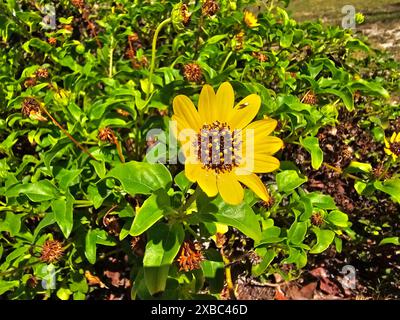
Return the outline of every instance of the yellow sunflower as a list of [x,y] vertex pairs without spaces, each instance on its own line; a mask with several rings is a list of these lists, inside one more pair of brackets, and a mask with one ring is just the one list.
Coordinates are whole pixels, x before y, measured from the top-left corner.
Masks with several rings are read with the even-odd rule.
[[269,196],[265,186],[255,173],[264,173],[271,172],[279,168],[281,162],[272,155],[283,147],[282,139],[272,136],[268,136],[276,127],[278,121],[268,118],[252,122],[259,110],[261,102],[260,96],[253,94],[249,95],[234,106],[234,92],[230,83],[226,82],[221,85],[216,93],[210,85],[204,85],[199,96],[198,108],[197,111],[192,101],[185,95],[179,95],[174,98],[173,103],[174,114],[172,118],[176,122],[177,126],[175,133],[180,141],[185,158],[185,174],[190,181],[197,182],[201,189],[211,198],[219,193],[225,202],[231,204],[240,204],[245,194],[241,183],[253,190],[258,197],[265,201],[269,201]]
[[391,155],[395,161],[400,155],[400,132],[398,133],[396,133],[394,132],[391,137],[390,140],[386,139],[386,137],[384,138],[385,146],[384,150],[386,154]]
[[259,24],[257,18],[253,13],[249,11],[245,11],[244,14],[244,21],[246,25],[250,28],[253,28],[259,26]]

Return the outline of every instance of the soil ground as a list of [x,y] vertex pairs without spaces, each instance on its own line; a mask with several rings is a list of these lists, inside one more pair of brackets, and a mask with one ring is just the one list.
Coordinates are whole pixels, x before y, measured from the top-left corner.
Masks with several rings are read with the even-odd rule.
[[294,19],[300,21],[321,19],[323,22],[340,26],[344,15],[341,11],[344,6],[349,4],[354,6],[356,11],[364,14],[365,18],[365,22],[356,28],[356,33],[362,34],[368,36],[372,45],[380,49],[385,49],[393,53],[396,59],[400,60],[400,0],[354,0],[350,1],[346,0],[292,0],[288,9]]

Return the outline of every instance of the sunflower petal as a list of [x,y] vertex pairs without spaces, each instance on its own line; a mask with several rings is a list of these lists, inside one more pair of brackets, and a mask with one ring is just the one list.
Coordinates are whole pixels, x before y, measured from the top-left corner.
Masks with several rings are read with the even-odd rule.
[[269,201],[270,197],[265,186],[257,175],[253,173],[246,173],[248,174],[243,174],[237,175],[237,179],[242,183],[248,187],[250,189],[260,198],[265,201]]
[[261,98],[255,94],[251,94],[239,102],[235,107],[232,115],[230,118],[229,122],[233,129],[239,129],[243,128],[249,124],[254,118],[257,114],[259,110],[261,103]]
[[261,138],[267,136],[271,133],[273,132],[277,125],[277,120],[270,118],[266,118],[261,120],[255,121],[250,124],[246,127],[246,130],[254,130],[254,137]]
[[385,153],[388,155],[393,155],[392,151],[390,149],[386,148],[384,148]]
[[217,183],[217,179],[215,174],[214,171],[210,170],[202,169],[202,167],[200,173],[197,177],[197,182],[202,190],[206,193],[208,197],[213,197],[217,195],[218,194]]
[[246,157],[244,162],[241,164],[240,168],[249,171],[256,173],[266,173],[274,171],[280,167],[280,162],[277,158],[267,155],[261,155],[255,154],[254,157]]
[[185,163],[185,175],[189,181],[190,180],[192,182],[196,182],[199,175],[203,174],[202,173],[201,165],[200,164],[190,163]]
[[212,87],[208,84],[204,85],[202,89],[199,97],[198,108],[199,113],[201,122],[203,122],[200,124],[208,123],[212,123],[213,113],[216,109],[216,96],[214,91]]
[[216,94],[216,111],[214,114],[216,117],[212,121],[230,118],[234,104],[234,92],[232,87],[230,83],[229,82],[225,82],[220,85]]
[[[283,146],[283,142],[280,138],[272,136],[268,136],[261,138],[257,138],[243,141],[243,146],[242,148],[243,152],[246,152],[247,145],[249,147],[249,151],[253,150],[254,147],[254,153],[260,154],[271,155],[275,153],[280,150]],[[254,141],[253,145],[251,145],[252,140]]]
[[390,144],[388,140],[387,141],[386,137],[384,137],[384,141],[385,145],[386,148],[390,148]]
[[243,187],[241,185],[238,181],[236,176],[231,173],[226,173],[222,174],[218,174],[217,181],[218,190],[221,196],[226,203],[234,205],[240,204],[243,201],[244,193]]
[[201,125],[200,117],[193,103],[187,96],[183,95],[179,95],[174,98],[173,103],[173,107],[174,113],[177,117],[181,119],[189,125],[189,128],[196,130],[200,129]]
[[395,142],[400,142],[400,131],[398,134],[397,132],[397,138],[396,136]]

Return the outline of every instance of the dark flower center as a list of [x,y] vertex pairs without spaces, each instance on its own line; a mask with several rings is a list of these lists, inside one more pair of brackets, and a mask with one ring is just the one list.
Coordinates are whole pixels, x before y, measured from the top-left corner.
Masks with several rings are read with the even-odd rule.
[[400,156],[400,142],[395,142],[390,144],[390,151],[395,154],[395,155]]
[[204,124],[197,135],[197,141],[194,143],[199,161],[203,164],[203,168],[212,169],[217,173],[228,172],[239,165],[241,158],[241,149],[242,139],[240,130],[231,130],[230,126],[223,122],[216,121],[211,124]]

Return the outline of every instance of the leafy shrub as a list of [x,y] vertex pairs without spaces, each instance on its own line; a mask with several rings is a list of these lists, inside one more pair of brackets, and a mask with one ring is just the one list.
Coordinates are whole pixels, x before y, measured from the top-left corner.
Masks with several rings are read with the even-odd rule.
[[[348,216],[352,211],[341,198],[347,192],[356,193],[360,199],[370,199],[373,204],[399,202],[400,184],[396,159],[384,153],[384,147],[396,153],[395,141],[389,142],[392,132],[400,131],[398,102],[388,94],[399,90],[398,64],[372,49],[349,31],[312,22],[298,24],[279,6],[257,7],[250,1],[197,1],[186,6],[176,1],[61,1],[55,5],[56,25],[53,30],[42,23],[44,13],[39,10],[48,1],[10,1],[0,4],[0,99],[1,103],[0,138],[0,293],[11,299],[50,297],[81,299],[106,296],[108,288],[100,279],[112,260],[118,260],[119,271],[132,298],[149,299],[154,295],[165,298],[197,298],[201,295],[220,297],[225,284],[232,295],[236,274],[243,273],[267,281],[270,275],[278,273],[287,281],[297,277],[313,255],[319,255],[330,247],[340,253],[344,245],[368,236],[388,243],[399,243],[395,224],[385,229],[370,217],[359,219]],[[196,101],[204,83],[216,87],[229,80],[239,99],[255,93],[261,97],[262,104],[257,119],[267,116],[280,121],[276,133],[286,145],[276,156],[281,160],[280,171],[261,176],[271,195],[271,202],[262,202],[250,189],[246,189],[243,203],[229,206],[219,196],[210,198],[186,178],[182,164],[162,164],[149,162],[149,146],[152,156],[165,157],[163,146],[169,145],[168,135],[154,134],[157,127],[167,132],[174,98],[181,93]],[[354,118],[345,140],[335,140],[350,148],[335,164],[328,161],[343,151],[321,141]],[[350,187],[339,196],[325,187],[315,188],[316,173],[328,179],[346,181]],[[368,135],[375,149],[351,144],[358,133]],[[366,228],[356,233],[352,224],[361,222]]]

